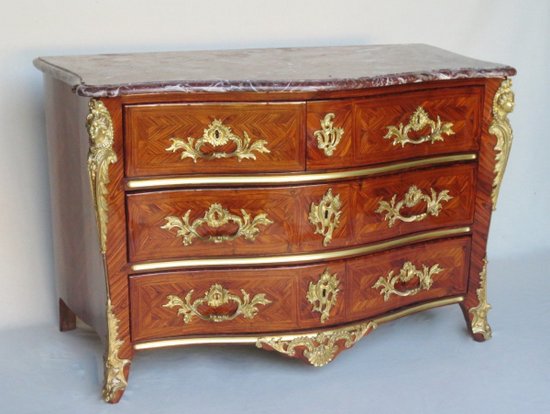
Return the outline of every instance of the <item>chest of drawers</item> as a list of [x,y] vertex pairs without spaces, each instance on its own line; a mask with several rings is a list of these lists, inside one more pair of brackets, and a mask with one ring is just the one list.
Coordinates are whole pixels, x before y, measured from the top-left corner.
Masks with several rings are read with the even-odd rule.
[[510,150],[512,133],[508,118],[514,103],[509,77],[516,73],[511,67],[470,59],[425,45],[377,46],[84,56],[38,58],[34,64],[44,72],[47,128],[61,330],[74,329],[77,316],[94,328],[106,342],[104,400],[117,403],[124,391],[133,353],[143,349],[213,343],[247,344],[323,366],[383,323],[420,311],[449,304],[460,304],[474,340],[484,341],[492,335],[487,321],[486,276],[486,247],[489,224]]

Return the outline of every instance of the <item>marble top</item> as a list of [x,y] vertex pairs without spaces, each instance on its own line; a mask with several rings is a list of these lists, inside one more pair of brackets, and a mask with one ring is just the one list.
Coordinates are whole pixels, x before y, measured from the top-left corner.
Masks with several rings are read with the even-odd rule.
[[503,77],[515,75],[515,69],[509,66],[469,58],[424,44],[407,44],[403,45],[383,45],[295,48],[250,49],[236,50],[144,53],[45,57],[34,59],[34,65],[40,70],[72,86],[79,95],[93,97],[110,97],[133,94],[171,92],[217,92],[240,91],[254,92],[279,91],[308,92],[367,88],[437,80],[489,77]]

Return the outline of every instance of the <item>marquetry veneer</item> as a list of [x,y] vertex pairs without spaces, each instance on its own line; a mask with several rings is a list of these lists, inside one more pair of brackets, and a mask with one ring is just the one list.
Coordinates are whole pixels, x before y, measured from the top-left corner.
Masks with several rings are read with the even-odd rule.
[[45,72],[47,128],[61,331],[76,327],[76,316],[96,329],[106,343],[104,399],[117,403],[125,389],[133,352],[160,347],[212,343],[250,344],[304,360],[316,366],[323,366],[381,324],[418,311],[454,303],[461,305],[472,336],[480,342],[491,337],[486,294],[486,247],[491,211],[495,205],[513,137],[507,116],[514,106],[509,76],[516,74],[511,67],[470,59],[424,45],[380,46],[174,53],[38,58],[34,64]]

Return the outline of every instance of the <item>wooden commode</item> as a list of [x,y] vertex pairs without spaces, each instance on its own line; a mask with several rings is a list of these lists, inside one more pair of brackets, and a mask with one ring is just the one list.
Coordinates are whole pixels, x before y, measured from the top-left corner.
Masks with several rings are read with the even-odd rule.
[[34,65],[44,72],[47,128],[61,331],[75,328],[76,316],[94,328],[106,342],[104,400],[117,403],[125,389],[133,353],[143,349],[212,343],[248,344],[323,366],[383,323],[420,311],[449,304],[460,304],[475,341],[490,339],[486,290],[486,245],[490,221],[509,154],[512,132],[508,118],[515,102],[509,77],[516,73],[512,67],[466,58],[428,45],[392,45],[132,54],[37,58]]

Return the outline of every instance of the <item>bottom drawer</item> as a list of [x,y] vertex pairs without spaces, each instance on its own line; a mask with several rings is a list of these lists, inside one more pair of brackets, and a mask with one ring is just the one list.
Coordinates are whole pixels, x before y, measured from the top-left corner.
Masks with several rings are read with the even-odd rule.
[[366,318],[415,303],[443,297],[463,294],[466,290],[470,243],[469,236],[413,245],[366,256],[314,265],[288,267],[202,270],[134,276],[130,277],[131,325],[133,342],[175,336],[210,334],[262,333],[299,330],[323,327]]

